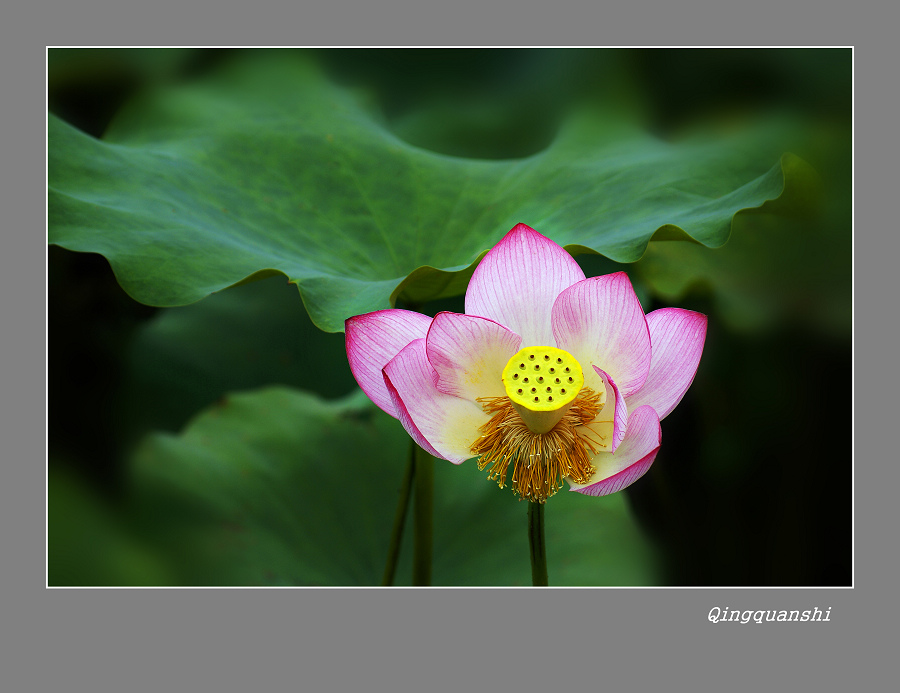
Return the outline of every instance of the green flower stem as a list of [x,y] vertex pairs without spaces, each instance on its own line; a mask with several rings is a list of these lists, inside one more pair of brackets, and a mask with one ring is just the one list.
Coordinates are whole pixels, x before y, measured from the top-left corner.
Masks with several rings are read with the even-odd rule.
[[415,500],[414,504],[413,567],[412,584],[418,586],[431,584],[432,554],[433,548],[432,543],[433,527],[434,459],[418,446],[414,444],[415,473],[414,474]]
[[534,586],[548,586],[548,577],[544,528],[544,504],[529,501],[528,512],[528,530],[532,576],[532,582]]
[[382,586],[393,586],[400,549],[411,492],[412,482],[415,475],[415,452],[418,446],[413,442],[411,442],[410,452],[407,466],[404,475],[396,508],[391,538],[382,580]]

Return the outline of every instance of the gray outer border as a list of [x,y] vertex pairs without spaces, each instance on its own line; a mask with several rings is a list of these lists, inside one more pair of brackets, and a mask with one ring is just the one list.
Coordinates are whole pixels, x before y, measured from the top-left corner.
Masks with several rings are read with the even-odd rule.
[[[855,589],[763,590],[494,590],[45,590],[43,467],[45,428],[45,362],[36,346],[43,334],[44,240],[38,233],[44,200],[44,162],[36,154],[45,135],[40,113],[45,45],[154,45],[159,42],[242,45],[263,39],[293,45],[618,45],[703,45],[712,38],[770,45],[856,45],[856,67],[866,88],[858,112],[866,167],[861,167],[856,221],[857,237],[881,242],[854,245],[866,279],[892,277],[883,241],[896,234],[886,209],[875,208],[879,199],[891,204],[896,194],[887,125],[896,112],[893,72],[898,57],[889,48],[898,13],[879,8],[806,6],[794,16],[783,3],[753,4],[735,13],[711,2],[649,9],[642,4],[563,11],[558,2],[527,7],[504,0],[503,7],[466,12],[454,3],[427,10],[411,0],[377,5],[336,1],[326,6],[264,11],[258,4],[161,9],[159,2],[127,12],[116,2],[53,6],[40,2],[7,10],[0,65],[7,98],[4,112],[2,296],[4,320],[15,322],[4,341],[2,530],[5,563],[4,606],[2,659],[4,687],[17,691],[302,690],[485,690],[497,687],[650,690],[671,689],[840,691],[858,689],[864,672],[879,682],[893,663],[895,638],[887,638],[897,601],[886,589],[896,573],[884,558],[896,556],[889,490],[897,473],[896,456],[875,447],[874,429],[887,429],[871,399],[887,382],[872,379],[877,346],[894,350],[888,335],[858,333],[868,367],[856,441],[858,525],[867,534],[859,545],[872,548],[856,566]],[[715,605],[741,609],[833,607],[831,623],[798,624],[707,623],[707,611]],[[889,285],[876,292],[867,281],[858,304],[870,310],[877,296],[893,298]],[[889,468],[895,476],[890,481],[877,473]]]

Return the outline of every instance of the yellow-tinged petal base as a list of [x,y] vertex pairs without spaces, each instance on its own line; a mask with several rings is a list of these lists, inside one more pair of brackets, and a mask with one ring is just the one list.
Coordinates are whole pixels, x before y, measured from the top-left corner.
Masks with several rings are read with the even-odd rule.
[[600,450],[590,440],[576,433],[576,429],[594,421],[602,407],[603,394],[584,388],[555,426],[546,433],[535,433],[524,422],[508,397],[478,398],[483,410],[492,417],[481,429],[482,434],[472,445],[471,451],[480,457],[477,466],[481,470],[490,465],[488,479],[497,481],[501,488],[505,487],[510,465],[513,469],[511,486],[520,499],[543,503],[560,489],[565,476],[580,484],[587,483],[596,470],[589,460]]

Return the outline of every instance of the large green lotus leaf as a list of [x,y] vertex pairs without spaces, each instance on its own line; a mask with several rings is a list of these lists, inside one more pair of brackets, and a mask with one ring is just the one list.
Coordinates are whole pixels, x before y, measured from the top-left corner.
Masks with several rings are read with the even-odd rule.
[[240,282],[282,273],[297,284],[312,320],[325,331],[341,331],[346,317],[389,306],[399,296],[415,302],[461,293],[477,259],[517,222],[525,222],[574,252],[597,252],[622,263],[638,260],[650,239],[691,239],[713,248],[726,242],[735,213],[781,196],[787,178],[781,161],[783,127],[770,121],[724,139],[667,143],[612,122],[575,116],[546,149],[523,159],[495,161],[450,157],[412,146],[395,136],[357,95],[336,86],[295,53],[244,57],[193,84],[149,90],[120,112],[101,141],[49,116],[49,241],[71,250],[101,253],[108,258],[121,285],[136,301],[159,306],[183,305]]
[[[775,328],[779,324],[802,324],[832,336],[848,337],[852,323],[852,190],[849,178],[851,157],[839,158],[849,141],[849,132],[839,132],[827,146],[838,151],[820,169],[825,175],[821,185],[811,190],[797,190],[794,199],[807,199],[809,213],[798,219],[772,203],[736,218],[732,237],[726,246],[713,252],[697,244],[653,243],[633,268],[632,277],[666,304],[679,304],[692,292],[710,294],[719,317],[733,329],[744,333]],[[786,163],[790,166],[804,164],[788,157]]]
[[[132,480],[139,534],[161,554],[167,556],[181,584],[265,585],[376,585],[380,583],[401,482],[411,443],[399,423],[378,410],[359,393],[336,403],[288,388],[268,388],[232,396],[197,416],[181,435],[158,434],[148,437],[135,453]],[[458,467],[436,459],[435,482],[434,585],[530,585],[525,503],[517,502],[510,489],[500,490],[470,461]],[[552,584],[650,584],[656,580],[652,552],[629,516],[622,494],[598,500],[560,491],[547,505],[547,540]],[[396,584],[409,584],[411,572],[411,516],[407,524]]]

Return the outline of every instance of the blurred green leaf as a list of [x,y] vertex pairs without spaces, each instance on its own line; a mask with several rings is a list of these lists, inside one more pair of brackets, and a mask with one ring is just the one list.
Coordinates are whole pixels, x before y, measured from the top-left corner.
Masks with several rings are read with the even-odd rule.
[[174,576],[163,559],[156,555],[125,526],[121,510],[106,502],[73,472],[51,465],[48,475],[48,584],[52,586],[170,585]]
[[[327,402],[308,394],[281,387],[234,395],[199,415],[180,436],[157,434],[148,438],[135,454],[132,480],[138,526],[145,538],[177,567],[180,584],[239,585],[378,585],[383,570],[397,497],[410,442],[399,423],[376,409],[360,392],[340,402]],[[459,467],[438,460],[435,477],[435,585],[530,585],[525,503],[518,503],[510,490],[499,490],[471,461]],[[656,578],[651,551],[630,518],[621,494],[600,500],[562,492],[548,502],[547,533],[552,584],[652,584]],[[397,584],[409,584],[411,531],[406,532]]]
[[781,196],[786,180],[780,157],[782,125],[771,121],[723,140],[666,143],[607,120],[574,117],[548,148],[527,158],[499,161],[454,158],[414,147],[393,135],[357,96],[328,82],[315,68],[291,54],[269,53],[259,56],[245,56],[194,85],[147,90],[116,118],[102,141],[85,135],[56,117],[49,118],[49,241],[71,250],[102,253],[109,260],[120,284],[136,300],[153,305],[184,305],[228,286],[282,273],[298,286],[312,321],[326,331],[340,331],[346,317],[389,306],[399,296],[418,302],[461,293],[477,259],[517,222],[525,222],[575,252],[597,252],[622,263],[638,260],[652,237],[695,241],[714,248],[726,242],[735,213]]

